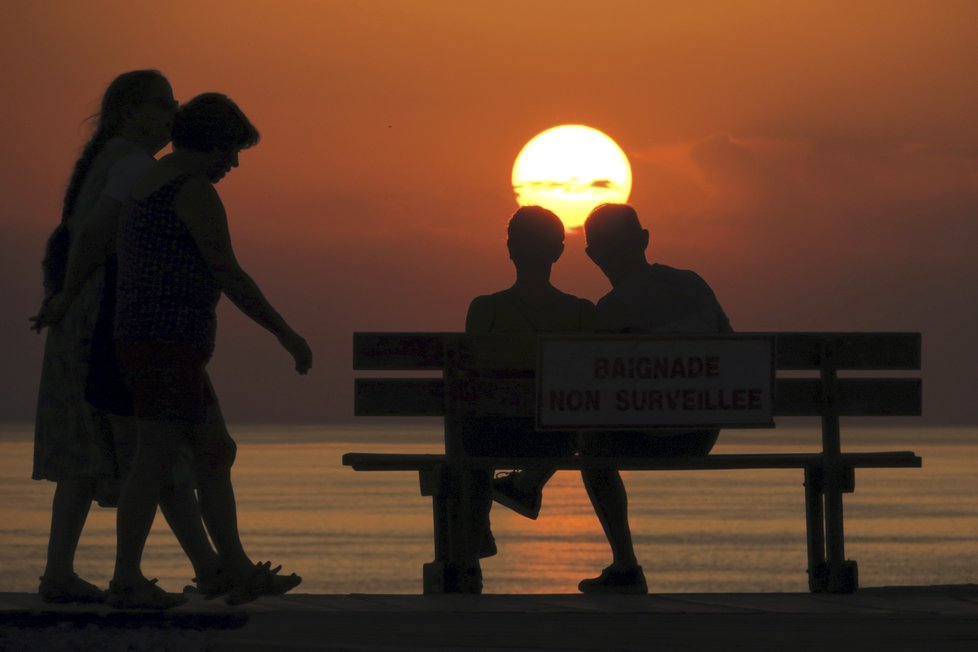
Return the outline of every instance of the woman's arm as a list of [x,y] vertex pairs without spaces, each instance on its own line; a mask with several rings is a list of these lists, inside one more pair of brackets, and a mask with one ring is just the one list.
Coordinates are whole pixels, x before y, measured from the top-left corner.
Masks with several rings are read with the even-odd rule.
[[67,261],[65,282],[61,291],[57,294],[46,298],[38,314],[30,320],[35,324],[31,327],[39,331],[45,327],[58,323],[63,317],[95,269],[104,263],[107,252],[112,245],[118,226],[121,202],[107,195],[102,195],[93,207],[83,216],[79,216],[82,221],[71,244]]
[[231,243],[225,210],[218,194],[211,184],[202,178],[191,178],[178,193],[175,199],[175,207],[178,217],[185,223],[222,291],[244,313],[255,322],[275,335],[283,346],[295,358],[296,370],[301,374],[306,373],[312,364],[312,353],[304,339],[296,333],[266,299],[256,283],[238,264]]

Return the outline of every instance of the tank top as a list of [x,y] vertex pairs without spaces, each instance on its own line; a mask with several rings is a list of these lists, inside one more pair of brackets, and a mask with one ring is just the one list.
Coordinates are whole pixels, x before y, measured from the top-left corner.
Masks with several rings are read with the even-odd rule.
[[166,183],[142,200],[130,198],[124,206],[117,245],[118,259],[117,301],[115,317],[114,336],[115,340],[138,341],[154,340],[190,344],[209,354],[213,352],[216,329],[216,308],[220,295],[220,289],[186,225],[177,217],[173,199],[191,175],[181,175]]

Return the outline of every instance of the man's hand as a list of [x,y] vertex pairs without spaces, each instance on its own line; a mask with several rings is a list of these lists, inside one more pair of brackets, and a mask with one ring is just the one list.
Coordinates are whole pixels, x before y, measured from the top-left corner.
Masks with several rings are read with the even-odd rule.
[[306,341],[296,333],[292,332],[281,339],[280,341],[283,346],[292,356],[295,362],[295,369],[299,374],[304,375],[308,372],[312,365],[312,352]]

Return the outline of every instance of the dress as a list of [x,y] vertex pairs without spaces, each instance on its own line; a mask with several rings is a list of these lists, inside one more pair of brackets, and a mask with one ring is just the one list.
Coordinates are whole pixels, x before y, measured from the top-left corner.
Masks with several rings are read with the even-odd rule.
[[221,292],[188,227],[178,216],[174,207],[175,198],[190,176],[185,174],[169,180],[144,199],[131,198],[124,207],[118,239],[118,276],[114,336],[123,368],[134,393],[135,412],[138,417],[161,420],[178,420],[199,423],[204,420],[209,396],[204,368],[213,350],[216,331],[216,308]]
[[[531,305],[521,301],[511,288],[494,294],[477,297],[472,304],[483,303],[489,306],[489,333],[578,332],[589,330],[595,306],[589,301],[559,291],[549,303]],[[463,421],[463,445],[469,455],[491,456],[561,457],[572,452],[576,437],[576,433],[560,431],[535,431],[533,418],[508,417],[470,417]]]
[[[604,332],[633,333],[676,333],[703,334],[732,332],[729,320],[708,284],[695,272],[658,264],[650,264],[641,271],[625,279],[597,302],[593,330]],[[582,452],[597,456],[686,456],[705,455],[711,450],[719,434],[719,430],[689,431],[667,431],[657,430],[646,436],[636,431],[603,431],[583,438]]]
[[[36,412],[33,478],[55,481],[75,477],[95,478],[97,482],[96,497],[100,504],[110,503],[118,485],[118,468],[115,458],[111,430],[104,414],[90,405],[85,398],[86,382],[88,378],[90,349],[105,285],[104,267],[100,266],[92,273],[60,322],[49,328],[46,337]],[[133,160],[154,160],[137,145],[120,138],[112,138],[95,158],[81,187],[74,212],[67,222],[72,247],[76,246],[77,238],[88,212],[103,193],[119,200],[118,194],[127,192],[135,178]]]

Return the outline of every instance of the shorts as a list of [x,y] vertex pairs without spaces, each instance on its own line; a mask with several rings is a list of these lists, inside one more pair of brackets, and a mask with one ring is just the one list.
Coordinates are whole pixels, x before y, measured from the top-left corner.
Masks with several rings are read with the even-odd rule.
[[215,403],[215,397],[208,380],[205,368],[210,356],[191,344],[155,341],[117,341],[116,352],[120,366],[133,396],[133,413],[139,419],[186,422],[192,424],[202,423],[205,419],[208,406]]
[[691,457],[707,455],[715,444],[720,430],[704,430],[702,431],[610,431],[586,432],[582,434],[580,446],[581,454],[589,456],[606,457]]

